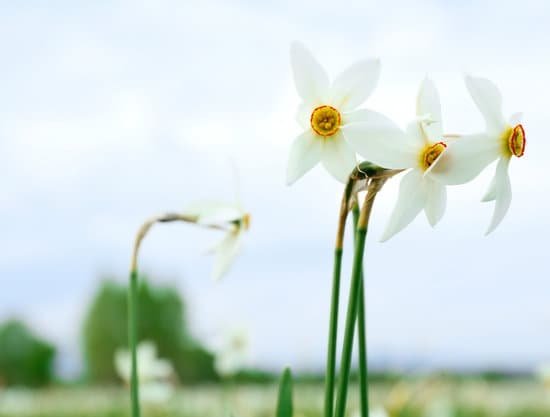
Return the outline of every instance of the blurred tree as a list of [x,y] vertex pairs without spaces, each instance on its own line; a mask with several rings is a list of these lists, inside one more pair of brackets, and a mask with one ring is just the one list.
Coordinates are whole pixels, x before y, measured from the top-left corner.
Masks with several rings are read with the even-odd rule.
[[[182,382],[193,382],[216,379],[213,365],[213,355],[192,338],[188,330],[183,302],[175,288],[151,286],[145,278],[141,276],[139,291],[139,340],[150,340],[155,342],[160,356],[171,361],[179,377]],[[95,382],[113,382],[117,381],[113,360],[115,351],[120,348],[127,349],[127,287],[107,279],[101,286],[93,301],[85,320],[83,331],[84,353],[88,380]]]
[[55,350],[53,346],[37,337],[21,322],[17,320],[10,320],[0,326],[0,386],[5,385],[12,385],[41,386],[47,384],[52,380],[53,368],[53,362],[55,355]]

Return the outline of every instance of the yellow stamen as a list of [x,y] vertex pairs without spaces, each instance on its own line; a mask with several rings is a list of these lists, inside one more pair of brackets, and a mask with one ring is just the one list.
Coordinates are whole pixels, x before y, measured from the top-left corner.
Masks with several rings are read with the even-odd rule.
[[438,142],[432,145],[427,146],[421,154],[421,166],[424,171],[428,169],[435,161],[445,149],[447,145],[443,142]]
[[337,133],[341,125],[341,116],[339,111],[333,107],[327,105],[323,105],[314,109],[310,118],[310,124],[315,133],[324,137],[328,137]]

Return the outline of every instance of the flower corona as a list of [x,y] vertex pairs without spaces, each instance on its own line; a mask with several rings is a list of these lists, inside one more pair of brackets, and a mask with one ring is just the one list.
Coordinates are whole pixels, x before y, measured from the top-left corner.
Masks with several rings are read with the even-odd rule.
[[517,124],[514,128],[510,129],[507,139],[506,143],[508,148],[512,155],[518,157],[522,157],[525,151],[526,143],[525,131],[522,124]]
[[310,120],[311,127],[315,133],[319,135],[319,136],[328,137],[332,136],[337,133],[340,128],[342,119],[339,111],[334,107],[327,105],[323,105],[314,109],[311,115]]
[[445,150],[447,146],[445,142],[438,142],[434,144],[427,146],[421,155],[421,166],[424,171],[428,170],[439,157]]

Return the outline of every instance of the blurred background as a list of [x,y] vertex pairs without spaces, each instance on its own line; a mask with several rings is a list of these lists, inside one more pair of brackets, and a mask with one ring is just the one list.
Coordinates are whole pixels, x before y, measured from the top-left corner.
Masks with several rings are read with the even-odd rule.
[[[229,410],[240,416],[272,415],[276,379],[283,366],[290,365],[298,379],[298,410],[304,416],[317,416],[321,409],[334,233],[342,186],[318,167],[289,189],[283,184],[289,147],[300,129],[294,119],[298,99],[290,72],[289,45],[294,40],[304,41],[333,77],[361,57],[381,57],[383,70],[378,88],[364,106],[384,113],[404,126],[415,114],[416,91],[426,74],[435,80],[441,94],[445,130],[450,133],[480,132],[485,125],[462,83],[465,72],[493,79],[503,92],[505,113],[523,112],[527,138],[526,156],[511,163],[513,202],[506,219],[492,235],[483,237],[493,206],[478,203],[493,174],[492,166],[470,185],[450,188],[447,214],[434,231],[422,215],[388,243],[377,242],[396,198],[397,179],[386,186],[375,207],[366,253],[369,362],[372,369],[374,405],[386,406],[391,416],[550,416],[550,390],[544,389],[550,362],[550,267],[547,261],[550,200],[550,178],[545,173],[550,145],[547,137],[550,60],[550,4],[545,1],[404,1],[297,2],[120,0],[107,2],[0,2],[0,183],[0,416],[125,416],[128,403],[122,372],[115,367],[115,353],[126,347],[126,281],[134,234],[145,217],[166,211],[176,211],[199,199],[233,201],[237,192],[253,220],[242,255],[221,284],[210,280],[211,257],[204,255],[220,234],[184,225],[157,226],[142,247],[141,338],[155,343],[156,355],[171,364],[165,382],[176,390],[144,411],[148,415],[228,415]],[[343,289],[346,295],[350,269],[345,265]],[[356,411],[356,390],[352,390],[350,416]],[[230,369],[219,365],[222,355],[229,355]],[[233,180],[233,166],[239,171],[239,181]]]

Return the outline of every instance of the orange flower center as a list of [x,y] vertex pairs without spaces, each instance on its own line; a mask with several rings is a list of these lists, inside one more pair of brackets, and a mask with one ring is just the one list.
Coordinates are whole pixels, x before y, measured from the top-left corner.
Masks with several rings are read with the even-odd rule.
[[438,142],[425,148],[421,155],[421,165],[423,170],[427,170],[435,161],[446,148],[447,145],[443,142]]
[[525,131],[522,125],[518,124],[511,130],[507,141],[508,149],[511,153],[513,155],[517,157],[521,157],[524,155],[526,143]]
[[320,136],[327,137],[331,136],[337,133],[341,125],[341,116],[339,111],[333,107],[326,105],[316,107],[313,111],[310,118],[310,123],[314,132]]

